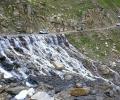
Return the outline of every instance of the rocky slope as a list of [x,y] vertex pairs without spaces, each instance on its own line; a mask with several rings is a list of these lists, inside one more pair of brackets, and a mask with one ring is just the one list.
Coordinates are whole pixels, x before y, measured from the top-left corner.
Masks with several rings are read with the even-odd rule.
[[0,3],[0,32],[34,32],[41,31],[38,29],[49,29],[49,31],[53,31],[57,29],[54,28],[61,28],[64,26],[66,30],[76,29],[80,30],[81,28],[84,29],[98,28],[107,26],[112,25],[118,22],[119,11],[120,7],[120,1],[118,0],[75,0],[66,0],[68,1],[62,0],[38,0],[11,0],[7,1],[3,0]]
[[0,39],[0,99],[3,100],[59,100],[106,100],[104,99],[111,100],[117,100],[119,99],[120,89],[120,81],[119,83],[120,78],[119,73],[113,70],[108,66],[98,62],[90,59],[84,55],[78,52],[75,47],[72,46],[68,41],[64,35],[60,34],[61,35],[49,34],[45,35],[33,34],[30,34],[26,35],[15,35],[1,36]]

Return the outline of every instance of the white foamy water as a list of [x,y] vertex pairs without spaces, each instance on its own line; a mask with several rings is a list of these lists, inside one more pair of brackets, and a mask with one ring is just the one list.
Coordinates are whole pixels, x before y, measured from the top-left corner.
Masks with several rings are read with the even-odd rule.
[[[65,78],[62,76],[67,73],[76,74],[92,80],[94,77],[89,70],[86,69],[83,65],[81,61],[75,58],[72,55],[76,54],[77,50],[68,42],[64,35],[28,35],[24,36],[14,36],[0,37],[0,60],[3,57],[7,58],[4,60],[11,63],[17,62],[20,66],[19,67],[21,68],[13,67],[12,71],[7,70],[9,71],[4,70],[4,65],[3,67],[1,63],[0,72],[5,74],[4,75],[5,78],[18,77],[19,80],[21,78],[26,79],[30,74],[35,75],[46,75],[51,76],[51,71],[58,75],[62,78]],[[56,62],[58,62],[64,65],[64,67],[62,70],[58,70],[56,69],[54,64],[52,62],[51,64],[51,59]],[[82,54],[81,57],[83,56]]]

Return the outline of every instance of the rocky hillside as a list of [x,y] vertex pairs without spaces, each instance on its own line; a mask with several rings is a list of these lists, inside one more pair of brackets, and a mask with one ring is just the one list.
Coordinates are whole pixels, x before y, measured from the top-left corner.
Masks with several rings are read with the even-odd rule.
[[76,30],[87,29],[103,27],[111,25],[113,25],[118,22],[118,18],[117,17],[119,14],[120,1],[118,0],[72,0],[66,0],[68,1],[62,0],[13,0],[5,1],[7,0],[2,0],[0,3],[0,31],[3,32],[29,32],[40,31],[40,29],[46,29],[50,31],[58,30],[61,31],[60,29],[64,27],[65,30],[73,30],[78,29]]

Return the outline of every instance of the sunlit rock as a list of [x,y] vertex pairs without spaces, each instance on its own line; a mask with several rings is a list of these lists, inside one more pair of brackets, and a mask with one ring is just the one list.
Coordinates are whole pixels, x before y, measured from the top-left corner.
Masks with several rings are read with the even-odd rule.
[[63,70],[64,69],[64,65],[63,64],[56,61],[52,61],[50,62],[54,65],[56,70]]
[[50,96],[45,92],[38,92],[34,94],[31,98],[31,100],[54,100],[54,98]]
[[32,88],[28,89],[30,90],[23,90],[16,95],[15,98],[17,100],[23,100],[28,96],[32,96],[35,92],[36,91]]

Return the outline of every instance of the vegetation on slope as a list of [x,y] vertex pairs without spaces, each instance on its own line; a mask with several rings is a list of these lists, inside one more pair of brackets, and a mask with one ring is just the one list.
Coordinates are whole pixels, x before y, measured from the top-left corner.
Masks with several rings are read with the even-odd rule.
[[[79,0],[1,0],[0,5],[0,31],[3,32],[12,32],[16,31],[25,32],[38,31],[43,27],[49,27],[50,21],[50,19],[54,17],[55,16],[59,17],[60,21],[62,20],[65,22],[63,23],[71,24],[71,21],[77,22],[78,23],[76,24],[81,23],[82,19],[85,15],[89,9],[94,9],[103,7],[103,9],[109,10],[109,8],[116,10],[120,7],[120,1],[118,0]],[[92,18],[96,18],[96,16]],[[112,15],[114,15],[113,13]]]
[[115,29],[116,30],[111,30],[103,32],[91,32],[88,34],[83,33],[82,36],[80,33],[76,34],[72,34],[66,35],[68,39],[70,42],[71,43],[82,52],[88,56],[93,58],[94,59],[98,59],[102,61],[113,60],[120,57],[120,42],[119,37],[120,39],[120,34],[119,30]]
[[120,7],[120,0],[98,0],[98,1],[102,7],[103,6],[104,8],[113,9],[117,9],[117,7]]

